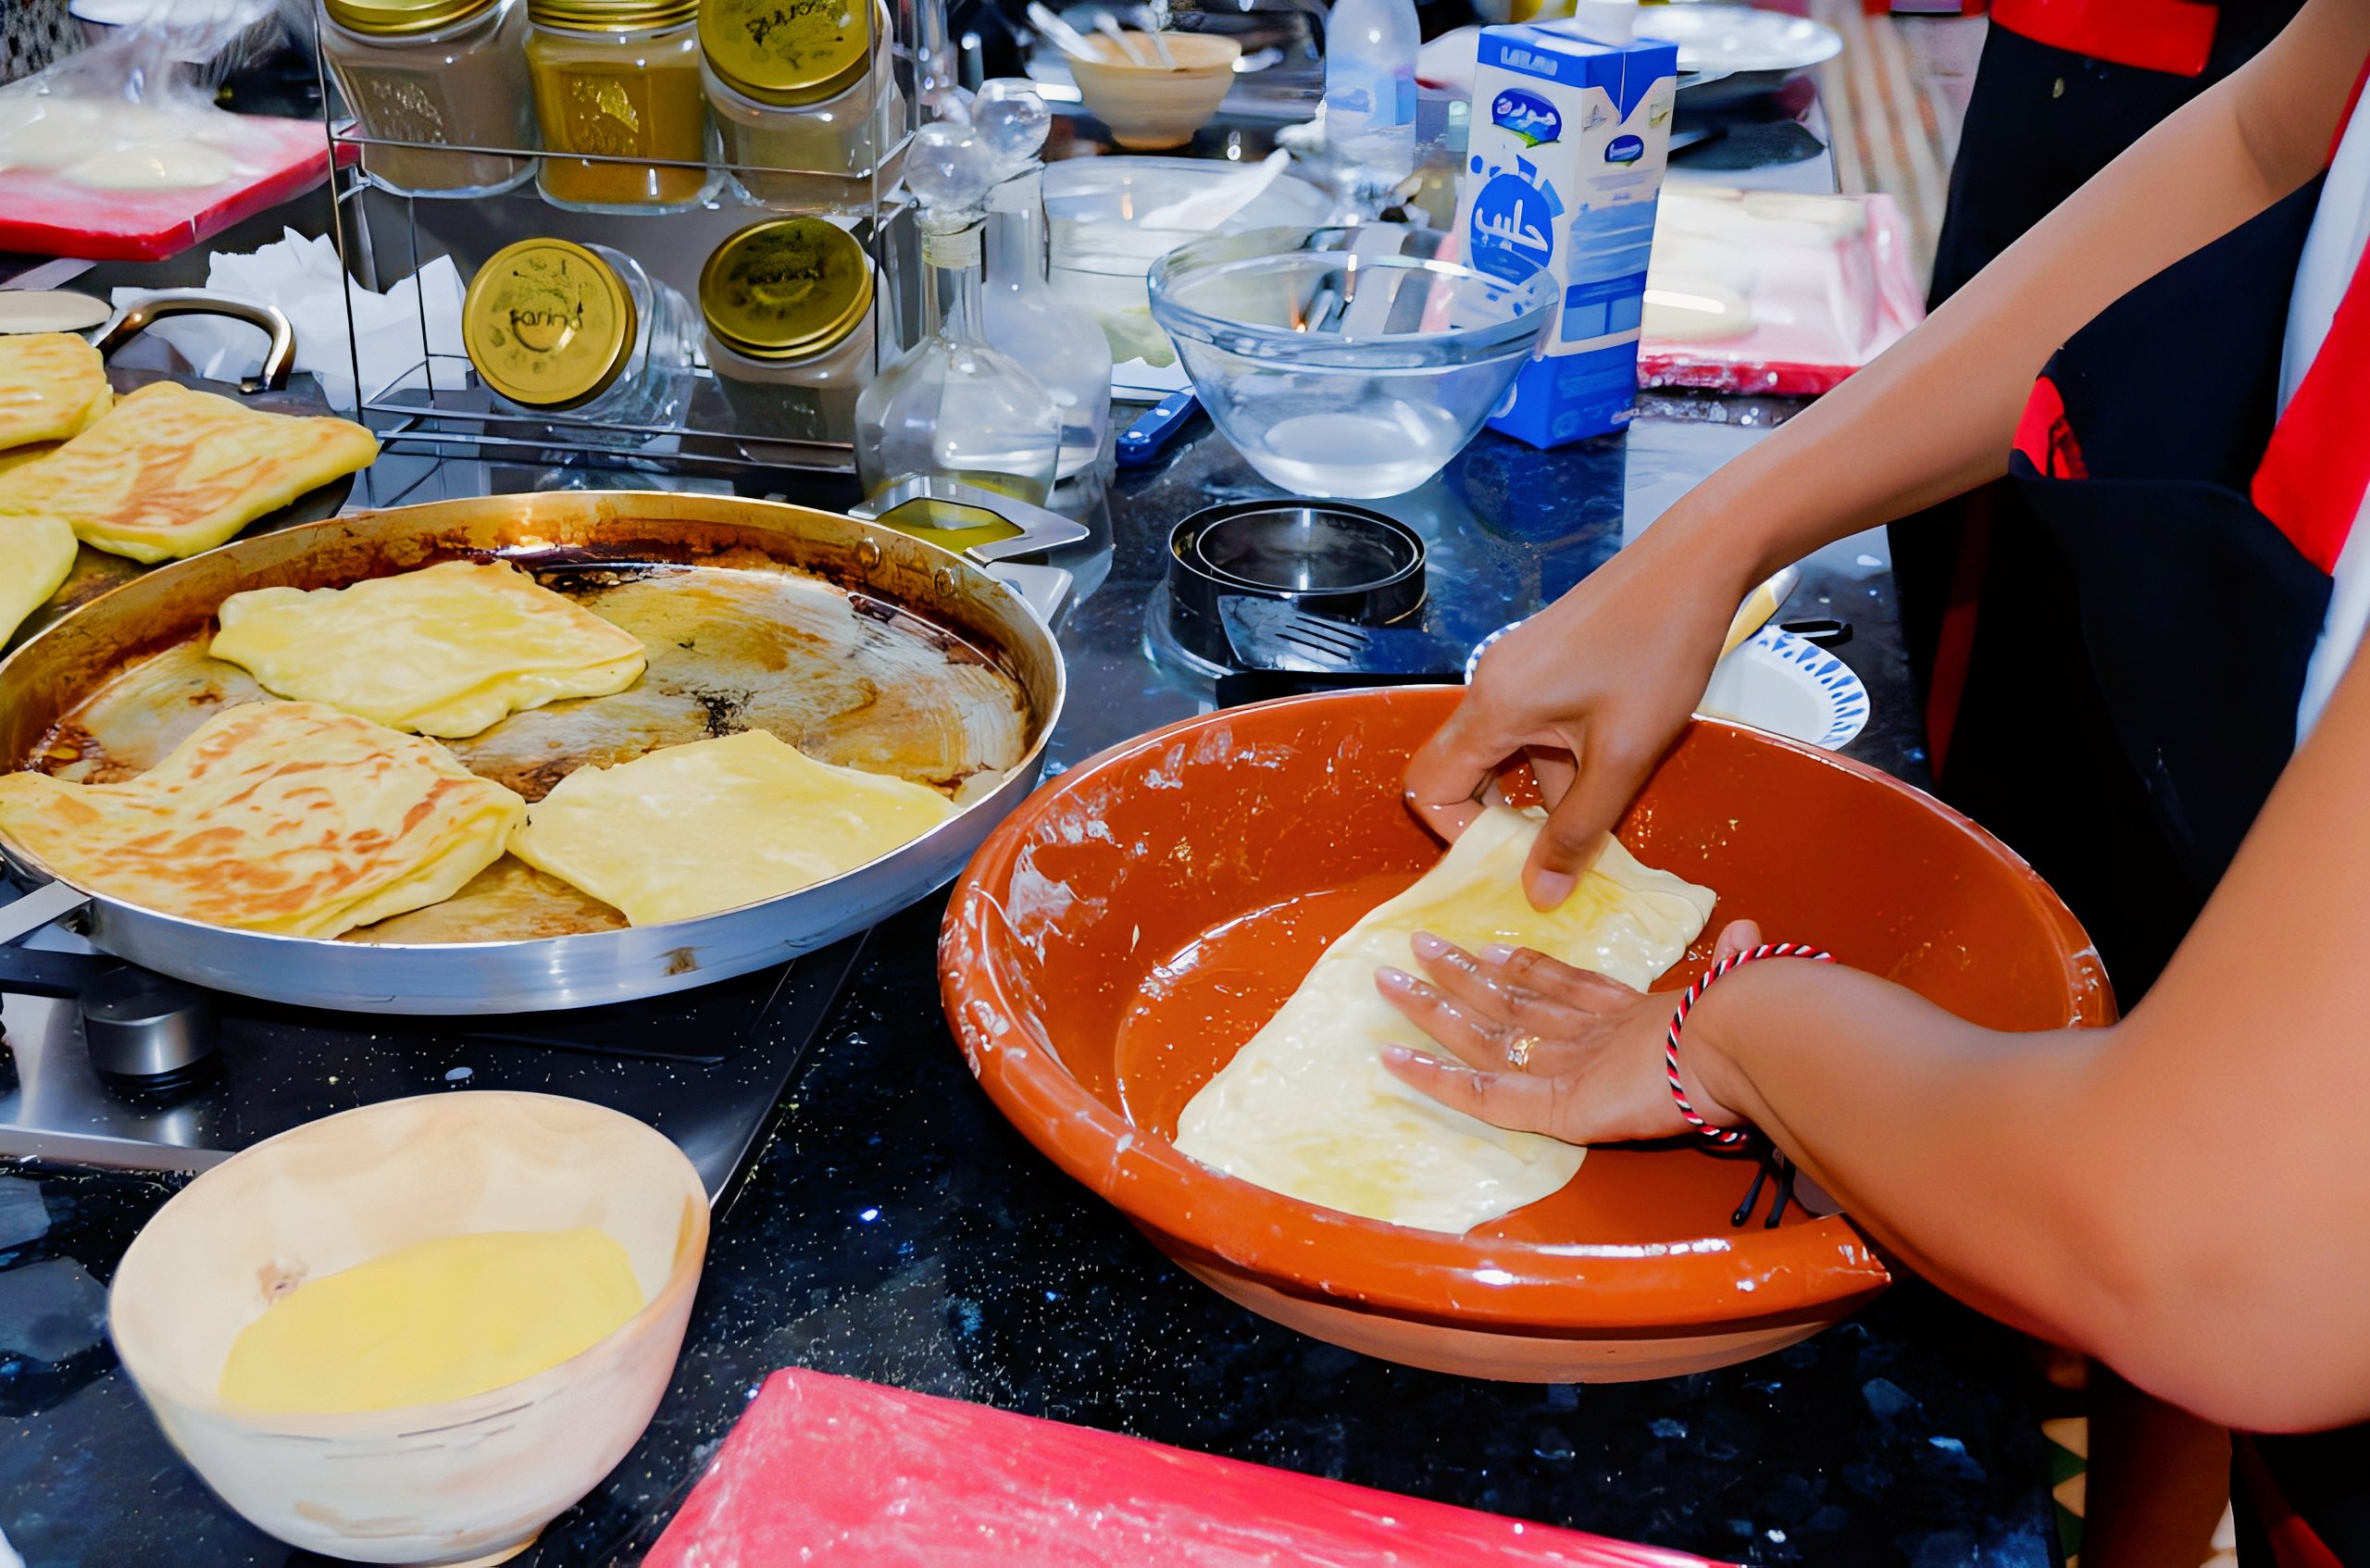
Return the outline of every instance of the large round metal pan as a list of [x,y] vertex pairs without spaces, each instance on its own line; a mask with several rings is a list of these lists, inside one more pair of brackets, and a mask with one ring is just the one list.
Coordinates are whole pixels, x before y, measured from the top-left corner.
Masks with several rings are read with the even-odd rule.
[[[96,782],[136,776],[224,703],[268,699],[243,670],[205,656],[218,605],[231,592],[270,586],[332,587],[455,559],[508,559],[642,637],[651,666],[629,691],[519,713],[452,748],[467,765],[537,799],[576,765],[616,763],[660,746],[761,727],[825,759],[950,788],[964,809],[931,832],[847,875],[771,900],[678,924],[626,928],[616,913],[506,858],[450,901],[331,940],[276,936],[198,923],[94,893],[85,915],[88,937],[106,952],[201,985],[303,1006],[405,1014],[502,1013],[585,1006],[686,989],[772,964],[867,927],[947,881],[1040,775],[1044,742],[1063,703],[1064,670],[1051,632],[1011,591],[963,558],[886,528],[802,507],[693,494],[555,492],[440,503],[339,518],[249,538],[152,572],[102,595],[0,663],[0,763]],[[13,869],[36,879],[55,875],[19,844],[0,843]]]

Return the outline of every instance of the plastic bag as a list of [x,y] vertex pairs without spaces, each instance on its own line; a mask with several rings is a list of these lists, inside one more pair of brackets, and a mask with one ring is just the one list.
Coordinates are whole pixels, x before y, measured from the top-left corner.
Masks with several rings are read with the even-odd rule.
[[1827,391],[1875,358],[1924,317],[1922,293],[1907,252],[1905,221],[1889,195],[1830,196],[1666,185],[1661,198],[1648,280],[1639,367],[1640,386],[1677,386],[1732,392],[1814,395]]
[[272,0],[175,0],[121,11],[127,21],[104,41],[0,92],[0,173],[45,178],[62,190],[109,193],[207,189],[263,175],[283,161],[283,141],[265,123],[216,109],[195,62],[206,62],[248,46],[260,31],[277,36],[281,21]]

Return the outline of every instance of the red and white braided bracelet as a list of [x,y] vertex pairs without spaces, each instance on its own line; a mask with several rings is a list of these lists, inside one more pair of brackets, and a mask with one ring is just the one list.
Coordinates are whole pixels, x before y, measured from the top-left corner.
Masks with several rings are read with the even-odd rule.
[[1798,957],[1824,963],[1833,963],[1832,953],[1798,943],[1768,943],[1728,956],[1689,986],[1680,997],[1666,1033],[1665,1058],[1667,1080],[1674,1101],[1683,1117],[1698,1133],[1723,1146],[1742,1142],[1749,1135],[1744,1130],[1714,1128],[1697,1113],[1685,1093],[1679,1064],[1678,1051],[1681,1032],[1691,1008],[1714,983],[1744,964],[1767,958]]

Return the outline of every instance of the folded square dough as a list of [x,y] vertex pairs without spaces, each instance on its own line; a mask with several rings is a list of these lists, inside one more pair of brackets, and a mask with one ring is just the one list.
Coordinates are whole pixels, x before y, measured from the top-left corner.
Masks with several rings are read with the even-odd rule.
[[337,589],[268,588],[233,594],[219,606],[211,656],[244,666],[268,690],[285,698],[324,703],[392,728],[448,739],[474,736],[515,711],[538,707],[555,700],[609,694],[633,685],[647,663],[641,641],[506,563],[450,562]]
[[0,776],[0,833],[81,888],[157,911],[229,927],[322,938],[442,901],[498,858],[525,815],[525,801],[504,786],[470,774],[443,747],[319,704],[260,701],[235,706],[210,717],[152,769],[130,781],[91,787],[26,771]]
[[1376,990],[1374,973],[1387,964],[1416,973],[1411,937],[1426,930],[1470,951],[1493,942],[1528,948],[1643,989],[1682,957],[1711,915],[1716,894],[1640,863],[1613,840],[1563,904],[1547,914],[1531,909],[1519,877],[1542,820],[1539,815],[1493,806],[1462,834],[1442,860],[1403,892],[1370,912],[1326,951],[1280,1010],[1183,1109],[1175,1145],[1200,1164],[1310,1203],[1407,1226],[1459,1234],[1557,1192],[1578,1170],[1586,1151],[1538,1134],[1503,1130],[1426,1097],[1388,1073],[1379,1054],[1387,1043],[1447,1054]]
[[343,418],[291,417],[245,408],[230,399],[156,381],[118,401],[103,417],[56,450],[0,475],[0,514],[50,514],[67,519],[85,544],[146,564],[186,557],[224,543],[250,522],[334,479],[369,466],[379,451],[375,437],[361,426]]
[[62,442],[81,432],[108,412],[113,400],[103,360],[94,346],[71,332],[0,335],[0,451],[32,443]]
[[578,768],[529,809],[528,823],[511,845],[516,856],[621,911],[634,927],[685,920],[745,905],[827,880],[886,854],[956,814],[956,805],[933,790],[906,780],[817,762],[767,731],[749,731],[657,750],[617,766]]
[[56,593],[71,571],[79,552],[72,528],[62,519],[44,516],[0,516],[0,646],[4,646],[28,616]]

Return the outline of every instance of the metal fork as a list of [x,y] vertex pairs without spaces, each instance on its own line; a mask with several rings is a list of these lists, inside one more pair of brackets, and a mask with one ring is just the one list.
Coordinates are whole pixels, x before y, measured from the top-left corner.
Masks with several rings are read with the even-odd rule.
[[1445,638],[1413,628],[1364,626],[1304,611],[1290,604],[1243,595],[1228,595],[1219,601],[1220,619],[1240,663],[1254,668],[1291,669],[1319,673],[1352,671],[1437,676],[1451,679],[1464,666],[1465,650]]

